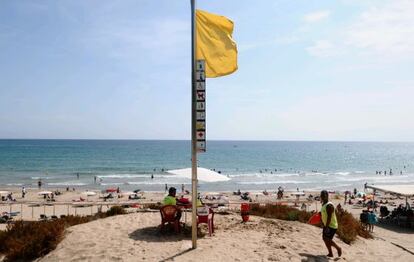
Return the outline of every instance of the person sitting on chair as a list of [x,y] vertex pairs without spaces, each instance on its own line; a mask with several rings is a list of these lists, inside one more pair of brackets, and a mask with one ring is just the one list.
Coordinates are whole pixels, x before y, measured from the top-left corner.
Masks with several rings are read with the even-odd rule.
[[[172,205],[176,206],[177,201],[176,196],[176,188],[172,187],[170,187],[169,190],[169,194],[165,197],[163,201],[163,205]],[[176,218],[178,221],[181,217],[181,210],[179,209],[177,209],[177,213]]]

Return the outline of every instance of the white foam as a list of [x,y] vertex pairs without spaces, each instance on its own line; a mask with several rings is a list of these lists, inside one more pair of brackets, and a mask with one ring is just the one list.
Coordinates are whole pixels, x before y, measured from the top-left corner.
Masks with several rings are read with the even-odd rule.
[[126,178],[150,178],[151,176],[151,174],[111,174],[107,175],[99,175],[96,177],[101,178],[119,178],[117,179]]
[[53,186],[82,186],[87,185],[86,183],[76,182],[59,182],[55,183],[48,183],[48,185]]
[[345,176],[350,175],[350,172],[337,172],[333,174],[338,175]]
[[108,186],[123,185],[127,183],[125,183],[100,183],[100,185],[104,186]]
[[297,181],[287,180],[285,181],[245,181],[235,182],[238,184],[245,184],[249,185],[250,184],[254,185],[271,184],[290,184],[288,183],[294,184],[298,184],[309,183],[305,181]]
[[24,184],[20,183],[9,183],[5,185],[9,186],[21,186]]
[[42,177],[38,176],[40,177],[31,177],[32,180],[37,180],[41,179],[44,180],[53,179],[62,178],[60,177],[48,177],[44,176],[46,177]]

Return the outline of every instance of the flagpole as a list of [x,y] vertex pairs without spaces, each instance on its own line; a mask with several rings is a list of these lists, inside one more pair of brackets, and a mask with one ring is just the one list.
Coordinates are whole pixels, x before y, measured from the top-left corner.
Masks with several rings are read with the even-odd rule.
[[197,246],[197,216],[196,212],[197,206],[197,156],[196,133],[196,53],[196,35],[195,16],[195,12],[196,0],[191,0],[191,42],[192,40],[191,50],[192,79],[191,91],[192,95],[192,102],[191,131],[191,149],[192,171],[192,247],[194,250]]

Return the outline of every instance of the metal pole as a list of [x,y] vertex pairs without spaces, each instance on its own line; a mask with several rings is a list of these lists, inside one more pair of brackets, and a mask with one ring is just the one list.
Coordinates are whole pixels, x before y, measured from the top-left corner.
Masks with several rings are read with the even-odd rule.
[[196,0],[191,0],[191,39],[192,43],[191,48],[192,83],[191,87],[192,99],[191,133],[191,149],[192,171],[192,247],[194,250],[197,246],[197,216],[196,212],[197,204],[197,159],[196,136],[196,29],[195,12]]

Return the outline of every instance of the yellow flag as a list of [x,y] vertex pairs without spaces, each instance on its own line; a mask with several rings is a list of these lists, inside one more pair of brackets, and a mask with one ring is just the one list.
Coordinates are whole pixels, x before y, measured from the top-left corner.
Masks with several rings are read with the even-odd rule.
[[230,74],[237,70],[237,48],[235,43],[232,38],[233,26],[233,22],[225,17],[209,13],[198,9],[196,12],[196,59],[204,59],[206,64],[206,77],[212,78]]

